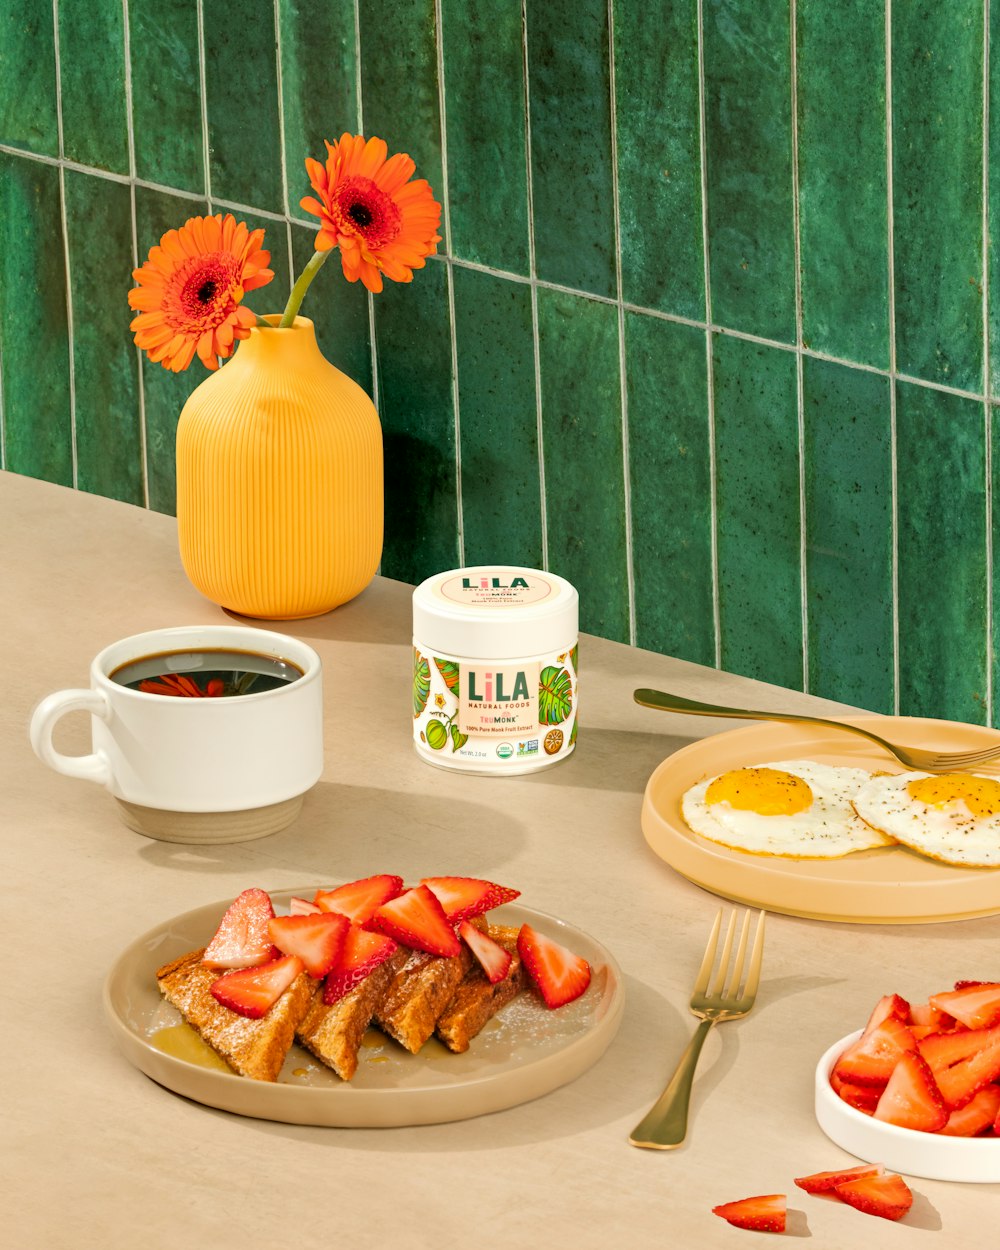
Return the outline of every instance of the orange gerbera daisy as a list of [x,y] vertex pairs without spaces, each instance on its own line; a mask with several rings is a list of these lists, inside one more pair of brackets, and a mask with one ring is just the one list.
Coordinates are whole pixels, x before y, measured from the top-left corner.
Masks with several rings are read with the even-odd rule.
[[208,370],[218,369],[218,357],[229,358],[236,340],[247,338],[257,319],[255,313],[241,303],[246,293],[271,282],[270,253],[261,249],[264,229],[252,230],[229,214],[190,218],[179,230],[169,230],[149,252],[147,263],[132,273],[139,285],[128,292],[129,305],[139,313],[130,324],[136,343],[150,358],[176,373],[188,368],[196,352]]
[[426,180],[410,181],[416,166],[408,154],[396,154],[387,160],[387,145],[383,140],[344,133],[337,144],[326,143],[328,158],[325,165],[308,157],[305,162],[312,186],[321,199],[303,197],[301,207],[320,218],[321,226],[314,246],[322,253],[339,246],[344,276],[353,283],[359,279],[373,293],[383,289],[382,274],[397,282],[411,282],[413,269],[423,267],[426,256],[436,251],[441,210]]

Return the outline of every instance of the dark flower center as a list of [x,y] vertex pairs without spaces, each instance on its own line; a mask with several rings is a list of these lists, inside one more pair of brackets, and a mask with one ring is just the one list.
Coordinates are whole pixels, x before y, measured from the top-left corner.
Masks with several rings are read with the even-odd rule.
[[216,280],[210,279],[204,282],[198,289],[196,298],[200,303],[205,304],[209,303],[214,298],[217,288]]
[[351,218],[359,227],[363,228],[371,224],[373,220],[373,213],[367,205],[359,202],[354,202],[348,209],[348,214]]

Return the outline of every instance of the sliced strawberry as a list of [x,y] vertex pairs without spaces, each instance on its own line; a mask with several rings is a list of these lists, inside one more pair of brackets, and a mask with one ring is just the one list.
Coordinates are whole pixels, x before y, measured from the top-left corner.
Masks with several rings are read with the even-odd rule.
[[473,925],[467,920],[463,920],[458,927],[458,933],[466,942],[482,968],[491,984],[496,984],[504,980],[509,972],[512,961],[512,955],[498,943]]
[[841,1199],[859,1211],[894,1221],[903,1217],[912,1206],[913,1195],[903,1178],[893,1172],[880,1175],[860,1177],[835,1186],[834,1191]]
[[426,885],[419,885],[380,906],[371,918],[372,927],[409,947],[443,957],[453,957],[461,952],[461,944],[436,896]]
[[864,1030],[863,1036],[867,1036],[880,1024],[888,1018],[894,1018],[907,1025],[910,1020],[910,1006],[908,1002],[896,993],[882,997],[872,1013]]
[[292,915],[274,918],[269,925],[269,933],[274,945],[286,955],[299,956],[308,974],[316,979],[324,978],[334,965],[343,943],[350,923],[345,916],[335,913],[320,913],[314,914]]
[[591,969],[587,961],[534,929],[527,923],[520,928],[517,941],[517,950],[528,972],[549,1008],[556,1008],[572,1001],[584,993],[590,983]]
[[344,884],[329,890],[319,890],[313,902],[323,911],[340,913],[357,925],[367,925],[378,908],[401,893],[403,888],[403,878],[390,874],[380,874]]
[[917,1044],[908,1028],[901,1020],[891,1016],[884,1019],[869,1032],[850,1045],[837,1060],[834,1069],[839,1077],[854,1084],[865,1085],[879,1085],[887,1082],[898,1060],[905,1054],[916,1050]]
[[948,992],[932,995],[929,1001],[934,1007],[949,1014],[970,1029],[985,1028],[1000,1022],[1000,983],[958,983],[963,987]]
[[884,1164],[862,1164],[851,1168],[821,1172],[795,1179],[794,1184],[811,1194],[827,1192],[846,1182],[864,1177],[875,1177],[883,1175],[885,1171]]
[[323,990],[323,1000],[325,1004],[332,1005],[362,982],[372,971],[398,951],[398,945],[392,938],[365,930],[353,924],[349,924],[338,958],[326,977]]
[[453,923],[476,916],[519,897],[520,891],[484,880],[464,877],[446,876],[425,878],[419,883],[427,886],[439,900],[449,921]]
[[910,1025],[935,1031],[945,1027],[946,1018],[944,1013],[929,1003],[910,1005]]
[[712,1212],[738,1228],[772,1232],[784,1232],[786,1224],[786,1197],[783,1193],[746,1198],[712,1207]]
[[317,914],[322,911],[316,904],[306,899],[295,897],[291,897],[289,904],[290,915],[300,915]]
[[227,909],[215,934],[205,950],[203,962],[213,967],[236,969],[263,965],[274,957],[276,953],[268,933],[268,924],[275,915],[270,896],[261,889],[252,888],[242,892]]
[[874,1112],[874,1118],[903,1127],[930,1132],[935,1132],[947,1122],[948,1113],[929,1066],[917,1052],[904,1054],[896,1066]]
[[970,1137],[976,1136],[992,1128],[1000,1111],[1000,1085],[988,1084],[977,1092],[966,1105],[951,1112],[947,1122],[938,1132],[944,1135]]
[[[1000,1077],[1000,1037],[984,1048],[977,1050],[966,1058],[941,1069],[935,1073],[935,1079],[944,1100],[950,1111],[964,1106],[983,1088]],[[935,1039],[927,1038],[925,1044]],[[991,1034],[995,1030],[983,1030]]]
[[841,1099],[858,1110],[872,1115],[885,1086],[864,1086],[851,1083],[840,1078],[835,1070],[831,1073],[830,1080],[831,1086]]
[[211,994],[221,1005],[242,1016],[254,1019],[264,1016],[304,970],[303,962],[297,956],[285,956],[258,967],[248,967],[228,973],[217,980],[210,987]]

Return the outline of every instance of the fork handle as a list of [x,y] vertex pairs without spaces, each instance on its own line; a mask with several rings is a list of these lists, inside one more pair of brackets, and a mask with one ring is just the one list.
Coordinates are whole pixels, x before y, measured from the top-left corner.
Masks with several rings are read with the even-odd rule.
[[651,689],[636,689],[633,695],[635,701],[641,705],[655,709],[680,713],[740,719],[752,719],[815,724],[837,728],[866,737],[896,756],[896,748],[874,733],[847,722],[794,713],[744,709],[709,704]]
[[704,1041],[715,1022],[715,1019],[703,1019],[699,1024],[669,1083],[655,1104],[630,1134],[629,1141],[633,1146],[655,1149],[672,1149],[682,1145],[686,1135],[689,1104],[694,1075]]

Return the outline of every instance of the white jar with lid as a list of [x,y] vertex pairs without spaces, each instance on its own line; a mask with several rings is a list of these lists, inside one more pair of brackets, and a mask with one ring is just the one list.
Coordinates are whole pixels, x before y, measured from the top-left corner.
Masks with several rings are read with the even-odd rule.
[[509,565],[485,565],[438,573],[420,584],[413,593],[413,732],[416,751],[430,763],[455,770],[491,774],[521,774],[559,762],[574,750],[577,734],[578,593],[568,581],[551,573]]

